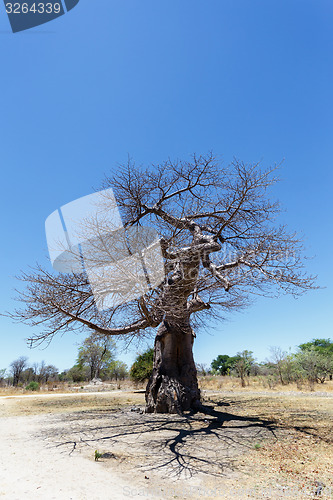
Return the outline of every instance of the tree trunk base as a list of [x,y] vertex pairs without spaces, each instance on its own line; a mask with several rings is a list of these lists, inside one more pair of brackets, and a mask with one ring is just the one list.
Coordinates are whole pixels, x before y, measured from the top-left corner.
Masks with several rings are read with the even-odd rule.
[[179,380],[170,377],[166,375],[159,375],[152,379],[148,384],[146,391],[146,413],[161,413],[182,414],[185,410],[195,409],[200,403],[200,391],[197,385],[193,387],[184,386]]
[[146,413],[165,413],[182,414],[183,411],[194,409],[200,404],[200,391],[198,387],[197,374],[192,352],[193,340],[193,334],[190,328],[185,331],[163,325],[160,329],[155,339],[154,360],[153,371],[147,386],[146,393]]

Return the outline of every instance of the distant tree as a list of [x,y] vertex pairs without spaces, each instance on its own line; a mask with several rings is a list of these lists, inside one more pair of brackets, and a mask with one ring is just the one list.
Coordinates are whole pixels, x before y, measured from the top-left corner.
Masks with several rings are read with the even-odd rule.
[[33,381],[38,381],[39,365],[39,364],[40,363],[36,362],[32,364],[33,376]]
[[6,369],[0,369],[0,385],[4,385],[5,381]]
[[74,383],[88,381],[90,378],[90,374],[91,374],[89,366],[85,366],[77,364],[75,364],[75,365],[65,372],[63,372],[61,379],[70,382],[76,382]]
[[316,351],[333,355],[333,342],[329,339],[313,339],[312,341],[305,343],[299,345],[299,348],[303,351],[308,350],[314,348]]
[[135,361],[130,370],[130,375],[131,379],[137,382],[142,382],[148,379],[151,375],[153,369],[153,365],[154,349],[149,347],[143,354],[138,355]]
[[104,371],[104,375],[108,378],[115,379],[116,381],[119,380],[123,380],[127,377],[128,373],[128,369],[127,365],[123,362],[118,360],[115,360],[110,363],[109,367],[105,370]]
[[16,360],[13,361],[10,365],[10,370],[13,376],[13,386],[17,386],[20,380],[22,373],[27,366],[27,364],[28,358],[23,356],[22,356]]
[[296,354],[295,358],[297,362],[303,371],[310,384],[319,383],[319,382],[323,383],[327,377],[333,370],[333,359],[325,354],[315,349],[314,345],[313,347],[302,350]]
[[24,370],[23,371],[20,378],[23,383],[29,383],[29,382],[34,380],[34,371],[32,367],[29,367]]
[[315,351],[319,353],[323,356],[327,358],[325,362],[324,362],[328,368],[327,374],[331,381],[332,380],[333,372],[333,342],[329,339],[313,339],[312,341],[305,343],[299,345],[299,349],[303,352],[310,351],[312,352]]
[[284,385],[285,383],[283,376],[284,366],[285,368],[286,360],[288,355],[286,351],[283,351],[280,347],[276,346],[272,346],[269,348],[271,355],[271,361],[276,369],[281,384]]
[[197,371],[198,375],[205,376],[209,373],[209,369],[206,364],[201,363],[197,363],[196,366]]
[[242,387],[245,387],[245,376],[249,376],[251,368],[255,360],[253,356],[253,352],[251,351],[245,350],[237,353],[235,362],[234,367],[238,375],[241,379],[241,383]]
[[70,380],[68,375],[69,369],[67,369],[63,370],[60,374],[59,372],[59,381],[61,382],[65,382]]
[[256,363],[253,363],[251,366],[250,371],[250,375],[252,376],[256,376],[260,375],[261,371],[261,367],[260,364]]
[[34,379],[40,383],[43,383],[44,381],[46,366],[44,359],[40,364],[36,363],[35,362],[34,366],[35,375],[36,379]]
[[114,356],[115,344],[113,338],[105,337],[101,338],[93,334],[86,338],[79,349],[78,360],[78,366],[89,366],[90,370],[90,380],[96,377],[100,377],[101,370],[106,369],[110,363],[114,360]]
[[53,365],[47,365],[44,370],[44,379],[45,383],[49,382],[50,381],[54,381],[58,379],[58,369]]
[[236,357],[231,357],[227,355],[218,355],[217,358],[212,361],[211,366],[212,370],[217,373],[221,375],[227,375],[234,366],[234,365],[236,361]]
[[46,383],[50,380],[57,380],[59,375],[58,373],[58,369],[53,365],[46,365],[44,360],[40,364],[38,363],[34,363],[32,367],[33,372],[33,376],[32,380],[36,381],[40,383]]
[[283,377],[285,381],[285,382],[290,383],[299,379],[299,368],[294,353],[289,352],[286,357],[284,361],[283,368]]

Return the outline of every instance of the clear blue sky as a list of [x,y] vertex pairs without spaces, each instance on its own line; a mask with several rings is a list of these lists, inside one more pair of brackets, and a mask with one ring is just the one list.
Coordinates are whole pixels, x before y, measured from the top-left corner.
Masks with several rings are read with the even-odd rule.
[[[0,88],[1,234],[1,310],[12,310],[16,274],[38,261],[49,267],[44,230],[44,220],[56,208],[98,188],[104,175],[113,171],[130,156],[138,163],[157,163],[168,158],[188,158],[190,154],[212,151],[229,163],[234,156],[246,162],[261,161],[264,167],[284,159],[281,173],[282,181],[273,191],[287,211],[281,218],[304,235],[309,255],[315,257],[308,262],[308,271],[319,275],[319,284],[326,287],[295,300],[291,297],[258,300],[256,305],[199,335],[195,345],[195,360],[209,364],[216,355],[250,348],[261,361],[268,355],[268,345],[278,345],[286,349],[315,337],[332,337],[333,281],[332,261],[333,61],[333,4],[331,0],[117,0],[82,0],[70,13],[44,26],[13,35],[2,4],[0,14],[1,71]],[[28,350],[24,339],[31,334],[30,329],[0,316],[0,369],[22,354],[32,362],[44,359],[62,369],[73,365],[80,336],[59,337],[45,350]],[[136,354],[134,350],[119,357],[130,364]]]

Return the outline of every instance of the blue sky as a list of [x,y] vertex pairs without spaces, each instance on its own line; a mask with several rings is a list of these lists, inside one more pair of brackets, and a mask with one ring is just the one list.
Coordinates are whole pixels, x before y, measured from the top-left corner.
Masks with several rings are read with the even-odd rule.
[[[0,14],[1,71],[0,86],[0,134],[2,258],[0,264],[1,288],[1,311],[13,309],[17,274],[37,261],[49,267],[44,230],[45,218],[58,207],[98,188],[105,174],[112,172],[130,156],[139,164],[157,163],[169,158],[187,158],[193,153],[204,154],[211,150],[228,164],[234,156],[246,162],[262,161],[263,167],[283,161],[281,172],[282,181],[273,191],[286,210],[281,219],[304,235],[308,255],[314,258],[308,262],[308,271],[319,275],[318,283],[325,288],[299,298],[261,299],[245,312],[234,314],[226,321],[198,335],[194,349],[196,361],[208,364],[218,354],[231,354],[244,349],[253,350],[259,361],[266,358],[270,344],[287,349],[314,337],[332,337],[332,219],[333,99],[333,3],[329,0],[170,0],[80,0],[78,6],[66,15],[46,25],[13,35],[2,4]],[[27,348],[24,339],[32,334],[30,329],[0,316],[0,369],[22,354],[32,362],[44,359],[62,369],[73,365],[80,336],[58,337],[46,350]],[[135,350],[118,356],[130,365],[136,354]]]

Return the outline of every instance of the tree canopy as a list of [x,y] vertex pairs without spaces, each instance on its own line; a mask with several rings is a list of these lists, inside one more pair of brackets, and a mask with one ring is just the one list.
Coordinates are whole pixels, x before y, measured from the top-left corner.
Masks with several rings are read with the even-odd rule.
[[312,341],[305,343],[299,345],[300,350],[303,351],[309,350],[313,349],[323,354],[333,355],[333,343],[329,338],[327,339],[313,339]]
[[126,229],[136,225],[151,225],[160,233],[165,263],[165,282],[140,299],[134,300],[110,310],[101,312],[96,309],[86,273],[53,273],[38,266],[33,273],[23,273],[20,278],[28,285],[20,295],[24,307],[11,315],[33,326],[43,325],[43,331],[30,338],[32,343],[50,340],[55,334],[80,329],[91,329],[103,335],[135,336],[159,325],[166,311],[168,295],[177,293],[181,304],[183,284],[188,297],[185,305],[189,315],[199,317],[214,315],[219,319],[228,311],[244,307],[251,302],[251,298],[259,295],[274,296],[283,291],[297,296],[314,287],[315,277],[305,275],[303,263],[302,244],[295,232],[289,232],[285,226],[276,224],[275,220],[280,211],[279,203],[268,198],[268,189],[277,182],[276,167],[263,171],[259,164],[247,165],[237,160],[228,166],[221,165],[212,155],[195,157],[189,162],[168,162],[149,168],[137,167],[132,162],[120,169],[116,175],[105,178],[102,188],[113,187]]

